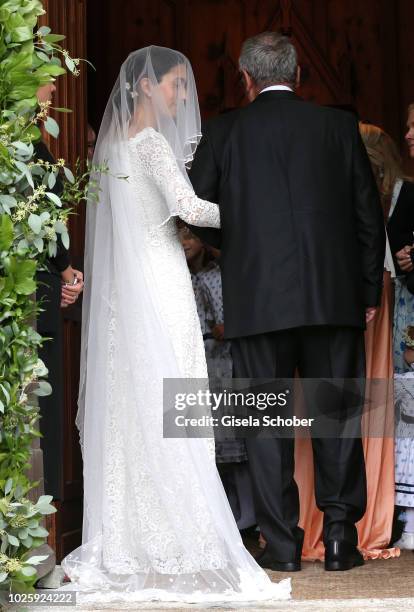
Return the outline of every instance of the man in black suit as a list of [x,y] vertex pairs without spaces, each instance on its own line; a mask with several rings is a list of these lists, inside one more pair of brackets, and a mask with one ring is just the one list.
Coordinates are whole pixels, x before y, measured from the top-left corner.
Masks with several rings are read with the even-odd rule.
[[[235,377],[243,378],[291,378],[297,369],[302,378],[361,378],[365,377],[364,327],[374,316],[381,295],[385,241],[382,214],[377,189],[354,116],[346,112],[305,102],[293,92],[299,77],[296,50],[288,38],[267,31],[244,42],[239,63],[251,105],[219,117],[206,126],[189,175],[199,197],[220,203],[221,231],[192,229],[204,240],[220,247],[226,339],[232,339]],[[312,439],[315,467],[315,493],[318,506],[324,513],[325,569],[344,570],[364,563],[357,549],[356,523],[364,515],[366,504],[366,478],[361,438],[317,438]],[[268,545],[258,561],[264,567],[284,571],[299,571],[303,532],[298,526],[299,498],[294,477],[294,439],[275,438],[246,440],[253,483],[257,520]]]

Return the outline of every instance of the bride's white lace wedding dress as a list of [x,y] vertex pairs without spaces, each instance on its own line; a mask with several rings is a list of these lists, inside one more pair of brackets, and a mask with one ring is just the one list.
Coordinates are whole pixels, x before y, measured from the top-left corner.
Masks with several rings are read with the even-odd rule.
[[[129,174],[129,180],[120,182],[118,198],[123,205],[114,213],[112,236],[108,235],[107,251],[103,248],[94,274],[98,275],[102,266],[113,266],[112,283],[102,282],[95,294],[97,316],[88,326],[88,376],[85,386],[85,427],[83,437],[85,504],[83,544],[64,559],[61,564],[73,583],[66,588],[79,590],[81,603],[94,602],[156,600],[212,603],[257,601],[289,598],[290,586],[289,579],[275,585],[244,548],[216,468],[209,439],[163,439],[163,378],[207,378],[204,348],[189,272],[171,211],[190,224],[220,227],[218,205],[198,199],[179,169],[171,148],[163,136],[149,127],[128,140],[123,156],[112,159],[109,165]],[[98,424],[87,419],[89,402],[99,402],[103,435],[99,438],[94,434]],[[114,235],[122,228],[122,236]]]

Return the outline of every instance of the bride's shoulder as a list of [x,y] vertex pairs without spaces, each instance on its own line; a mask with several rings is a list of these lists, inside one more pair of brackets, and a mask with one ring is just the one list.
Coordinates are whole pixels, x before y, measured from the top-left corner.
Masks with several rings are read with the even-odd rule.
[[138,146],[142,143],[149,142],[153,144],[158,144],[163,145],[168,144],[164,136],[152,127],[146,127],[132,136],[128,140],[130,145],[134,147]]
[[172,151],[169,144],[163,135],[150,126],[142,130],[133,136],[129,138],[128,143],[132,155],[148,166],[152,166],[156,164],[164,163],[166,164],[170,162],[170,158],[172,158]]

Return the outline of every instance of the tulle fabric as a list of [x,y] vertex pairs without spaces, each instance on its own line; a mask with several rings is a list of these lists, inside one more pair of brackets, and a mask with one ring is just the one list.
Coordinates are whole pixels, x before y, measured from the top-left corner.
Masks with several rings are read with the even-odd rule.
[[[172,54],[186,69],[186,96],[175,117],[169,115],[157,93],[157,79],[152,63],[153,47],[132,54],[124,65],[108,104],[98,140],[95,162],[109,161],[111,174],[100,178],[99,204],[88,203],[87,217],[81,359],[81,381],[77,422],[79,428],[84,465],[84,512],[82,544],[61,562],[71,582],[62,590],[77,590],[80,604],[150,601],[181,601],[216,605],[227,602],[252,602],[290,598],[290,579],[274,585],[244,547],[219,477],[209,441],[205,439],[163,439],[163,379],[184,377],[207,378],[207,372],[201,336],[188,272],[171,217],[176,214],[174,200],[162,196],[156,184],[148,183],[146,193],[138,181],[118,179],[117,175],[132,175],[128,147],[135,135],[132,128],[137,96],[132,96],[144,75],[152,80],[152,96],[143,102],[149,123],[139,127],[157,129],[168,143],[183,174],[198,130],[198,104],[190,65],[181,54],[155,47],[158,63],[164,54],[170,63]],[[182,307],[175,321],[176,325],[183,325],[182,346],[175,343],[166,309],[175,307],[175,298]],[[174,279],[172,296],[165,297],[161,274],[168,274]],[[187,338],[187,328],[191,334],[194,350],[185,350]],[[197,326],[185,327],[187,320],[197,320]]]

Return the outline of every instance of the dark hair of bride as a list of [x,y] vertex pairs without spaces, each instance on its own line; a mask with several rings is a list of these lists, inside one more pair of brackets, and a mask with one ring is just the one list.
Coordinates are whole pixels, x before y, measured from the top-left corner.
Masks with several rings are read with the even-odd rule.
[[[161,82],[162,78],[180,63],[180,56],[179,52],[164,48],[163,47],[151,46],[149,49],[153,70],[158,83]],[[182,59],[182,63],[184,63],[184,59]]]
[[150,59],[151,66],[155,77],[158,83],[162,82],[162,78],[178,65],[186,62],[185,58],[180,52],[166,48],[153,45],[130,54],[123,65],[123,77],[115,86],[118,90],[113,99],[113,105],[120,112],[122,105],[122,100],[125,100],[124,91],[125,86],[130,91],[130,95],[126,97],[126,103],[129,114],[132,115],[135,107],[134,96],[134,92],[139,95],[140,91],[139,81],[148,76],[145,71],[147,60]]

